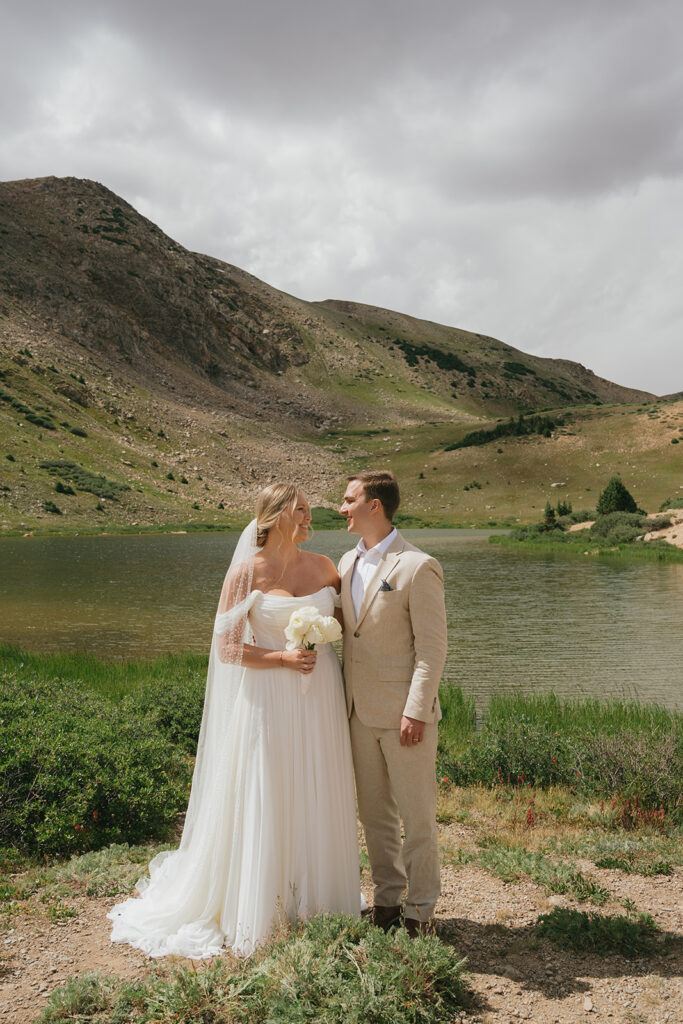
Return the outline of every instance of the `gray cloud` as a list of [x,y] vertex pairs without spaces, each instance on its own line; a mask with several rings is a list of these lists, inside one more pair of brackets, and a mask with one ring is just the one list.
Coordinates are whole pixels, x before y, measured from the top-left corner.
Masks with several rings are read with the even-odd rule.
[[683,197],[682,73],[677,50],[683,12],[676,2],[624,0],[617,11],[583,0],[571,5],[544,0],[474,4],[449,0],[349,0],[343,5],[317,0],[292,0],[291,4],[152,0],[52,4],[28,1],[7,15],[0,73],[0,125],[3,135],[2,178],[71,174],[102,180],[184,244],[234,263],[303,298],[343,297],[385,306],[500,337],[524,350],[579,360],[608,378],[662,393],[683,388],[680,282],[683,269],[675,215]]

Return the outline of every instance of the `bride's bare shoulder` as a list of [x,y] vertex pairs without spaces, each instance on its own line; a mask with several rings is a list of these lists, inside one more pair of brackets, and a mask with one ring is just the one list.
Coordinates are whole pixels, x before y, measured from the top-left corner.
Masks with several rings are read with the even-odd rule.
[[338,591],[340,578],[335,565],[329,557],[315,552],[302,552],[306,557],[308,562],[308,566],[320,581],[320,586],[332,586]]

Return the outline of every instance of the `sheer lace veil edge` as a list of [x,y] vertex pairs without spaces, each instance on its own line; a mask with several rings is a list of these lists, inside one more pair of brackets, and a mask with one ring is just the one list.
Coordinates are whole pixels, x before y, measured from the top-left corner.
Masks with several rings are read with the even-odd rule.
[[221,792],[231,778],[225,763],[235,738],[233,712],[243,673],[243,644],[252,640],[248,617],[254,596],[252,589],[255,556],[259,550],[257,543],[257,524],[254,518],[243,531],[239,538],[223,584],[215,620],[209,660],[204,704],[191,790],[180,847],[183,851],[201,844],[215,828],[215,817],[221,807],[227,806],[226,795]]

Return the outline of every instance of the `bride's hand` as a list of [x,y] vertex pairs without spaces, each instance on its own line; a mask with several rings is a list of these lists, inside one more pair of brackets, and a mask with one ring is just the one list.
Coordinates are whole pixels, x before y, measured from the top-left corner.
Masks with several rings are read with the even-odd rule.
[[317,657],[317,651],[297,648],[291,650],[285,650],[282,654],[282,663],[288,668],[298,671],[303,674],[310,674],[313,670],[315,666]]

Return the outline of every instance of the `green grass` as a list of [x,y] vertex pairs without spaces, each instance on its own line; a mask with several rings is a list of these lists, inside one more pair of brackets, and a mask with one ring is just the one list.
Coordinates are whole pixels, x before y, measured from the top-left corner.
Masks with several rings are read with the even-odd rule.
[[652,952],[653,941],[659,930],[654,920],[649,914],[623,915],[608,917],[593,913],[587,913],[568,908],[555,908],[552,912],[539,918],[536,927],[536,934],[540,937],[547,937],[558,946],[578,952],[598,953],[602,954],[617,953],[627,957],[635,957]]
[[683,845],[680,834],[674,831],[671,835],[648,831],[642,834],[631,832],[606,832],[602,829],[591,829],[588,833],[576,836],[566,836],[554,837],[547,845],[547,851],[566,855],[577,855],[590,860],[598,867],[617,869],[629,874],[639,874],[647,876],[672,874],[674,866],[683,866]]
[[472,734],[470,742],[464,746],[462,713],[450,714],[449,697],[443,702],[447,710],[440,725],[438,771],[457,785],[483,784],[503,787],[508,781],[537,786],[565,785],[579,792],[610,798],[616,794],[639,800],[639,815],[662,808],[674,821],[683,818],[683,795],[679,784],[683,773],[683,714],[654,705],[614,700],[582,699],[561,701],[554,693],[525,695],[512,693],[493,697],[484,713],[480,732]]
[[497,839],[491,839],[482,842],[481,848],[473,857],[474,862],[492,873],[505,882],[510,882],[529,879],[552,893],[572,895],[577,901],[604,904],[609,898],[609,891],[596,882],[584,876],[575,866],[553,860],[543,853],[533,851],[520,844],[513,845]]
[[587,531],[579,531],[572,533],[554,532],[550,534],[540,534],[521,539],[509,535],[497,534],[490,537],[488,542],[530,552],[555,553],[582,557],[593,556],[602,558],[656,562],[679,563],[683,562],[683,549],[677,547],[664,541],[636,542],[605,545],[603,541],[589,537]]
[[208,655],[191,653],[165,654],[152,659],[126,660],[103,660],[85,652],[37,653],[24,651],[13,645],[0,643],[0,672],[15,674],[17,679],[30,676],[92,690],[115,701],[153,685],[164,685],[170,688],[196,686],[199,681],[205,681],[208,662]]
[[151,975],[134,983],[90,974],[72,980],[54,992],[38,1020],[40,1024],[56,1024],[67,1021],[89,1021],[93,1024],[120,1024],[133,1019],[139,1024],[276,1024],[302,1024],[309,1021],[330,1024],[448,1024],[467,1000],[467,984],[463,962],[435,936],[411,940],[403,929],[387,935],[365,922],[337,915],[320,915],[292,930],[283,927],[282,932],[246,961],[235,963],[222,958],[198,969],[181,968]]

